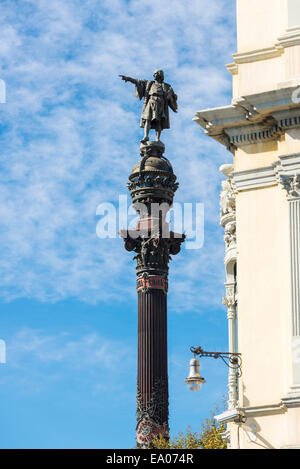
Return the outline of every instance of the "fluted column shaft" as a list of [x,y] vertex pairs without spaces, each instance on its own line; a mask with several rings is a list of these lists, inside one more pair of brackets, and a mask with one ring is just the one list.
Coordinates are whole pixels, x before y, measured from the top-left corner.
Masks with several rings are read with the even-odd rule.
[[[228,312],[227,316],[228,320],[229,345],[229,353],[236,353],[237,349],[236,342],[236,306],[235,304],[228,307]],[[229,409],[235,408],[237,404],[238,395],[237,394],[237,370],[234,368],[229,368],[228,383],[229,392],[229,396],[228,405]]]
[[168,377],[167,354],[167,295],[163,291],[154,289],[147,292],[138,291],[138,377],[137,381],[138,385],[138,401],[137,405],[138,409],[138,440],[143,439],[139,432],[139,426],[147,424],[154,430],[155,426],[168,429]]

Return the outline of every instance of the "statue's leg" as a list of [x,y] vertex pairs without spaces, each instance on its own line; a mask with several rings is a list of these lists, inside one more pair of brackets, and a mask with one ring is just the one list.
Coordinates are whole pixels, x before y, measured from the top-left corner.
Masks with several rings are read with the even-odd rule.
[[141,139],[141,143],[144,143],[149,140],[149,134],[151,126],[151,124],[149,120],[147,120],[145,121],[144,130],[144,136],[142,140]]
[[156,141],[160,141],[161,132],[162,132],[161,126],[159,125],[156,130]]

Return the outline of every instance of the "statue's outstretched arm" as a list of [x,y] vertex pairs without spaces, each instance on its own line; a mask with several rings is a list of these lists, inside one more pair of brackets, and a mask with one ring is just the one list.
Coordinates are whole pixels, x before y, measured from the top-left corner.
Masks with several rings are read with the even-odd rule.
[[122,75],[118,75],[122,78],[123,81],[128,82],[128,81],[136,85],[138,81],[139,80],[126,76]]

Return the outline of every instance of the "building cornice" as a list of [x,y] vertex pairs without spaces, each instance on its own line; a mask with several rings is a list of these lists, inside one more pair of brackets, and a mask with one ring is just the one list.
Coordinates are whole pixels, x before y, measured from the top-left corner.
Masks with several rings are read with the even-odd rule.
[[300,45],[300,29],[299,27],[295,27],[293,28],[289,28],[287,29],[285,34],[278,38],[278,44],[284,48],[293,46]]
[[233,152],[238,148],[251,144],[277,140],[288,130],[296,128],[300,128],[300,103],[296,101],[293,97],[298,90],[298,86],[291,86],[275,90],[244,96],[238,99],[233,100],[231,105],[222,107],[209,109],[196,112],[195,116],[193,120],[203,128],[206,134],[226,146],[228,150]]
[[282,55],[284,48],[281,44],[282,43],[278,43],[273,46],[266,48],[258,49],[241,53],[237,53],[233,54],[234,63],[237,64],[249,63],[264,60],[270,59]]
[[243,171],[238,171],[233,173],[233,185],[236,192],[254,189],[259,189],[263,187],[268,187],[277,185],[280,183],[287,191],[289,196],[292,196],[291,192],[293,191],[293,183],[300,175],[300,152],[288,155],[280,155],[278,161],[269,166]]
[[[281,402],[274,404],[269,404],[256,406],[242,407],[236,407],[235,410],[237,418],[236,417],[236,422],[239,422],[243,417],[246,421],[247,418],[253,418],[273,415],[280,414],[287,412],[288,408],[294,408],[300,406],[300,396],[296,397],[287,397],[282,399]],[[218,419],[222,418],[223,423],[232,422],[232,412],[228,411],[215,417]],[[228,413],[228,419],[226,417]]]
[[274,172],[274,166],[268,166],[266,167],[237,172],[234,173],[234,184],[235,190],[239,192],[239,191],[255,189],[272,186],[277,184],[276,178]]
[[295,444],[297,445],[290,445],[282,446],[280,449],[286,450],[285,449],[289,450],[300,449],[300,445],[298,444],[299,445]]
[[238,424],[245,423],[248,418],[273,415],[285,413],[287,409],[286,405],[282,402],[274,404],[270,404],[257,406],[241,407],[238,406],[233,409],[226,411],[219,415],[215,416],[218,421],[224,423],[229,423],[233,422]]
[[233,75],[236,75],[238,72],[238,65],[235,63],[231,63],[226,65],[227,70]]
[[292,385],[291,388],[290,392],[282,399],[282,401],[287,408],[291,408],[300,407],[300,386],[298,385]]
[[242,407],[238,409],[243,413],[246,418],[262,416],[274,415],[275,414],[285,413],[287,410],[286,405],[282,402],[275,404],[271,404],[256,406]]
[[290,47],[300,45],[300,27],[295,27],[293,28],[287,28],[286,33],[279,37],[274,45],[264,48],[257,49],[249,51],[236,53],[233,56],[234,62],[226,66],[227,70],[231,73],[234,74],[238,73],[238,65],[241,64],[251,63],[264,60],[267,60],[279,57],[284,53],[284,49]]
[[288,408],[293,408],[300,407],[300,395],[296,396],[298,397],[287,397],[282,399],[283,404]]

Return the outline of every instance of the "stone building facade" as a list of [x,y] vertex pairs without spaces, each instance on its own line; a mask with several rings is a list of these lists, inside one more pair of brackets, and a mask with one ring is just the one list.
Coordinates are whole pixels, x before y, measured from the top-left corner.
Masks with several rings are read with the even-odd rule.
[[229,351],[242,353],[242,376],[238,377],[235,369],[229,371],[229,412],[222,417],[228,427],[227,436],[231,449],[269,449],[300,448],[300,154],[300,0],[237,0],[237,52],[233,56],[234,62],[226,67],[233,76],[233,97],[231,105],[197,112],[194,119],[208,135],[224,145],[233,155],[232,165],[223,165],[220,169],[225,176],[221,193],[221,223],[224,228],[225,253],[226,291],[223,301],[228,311]]

